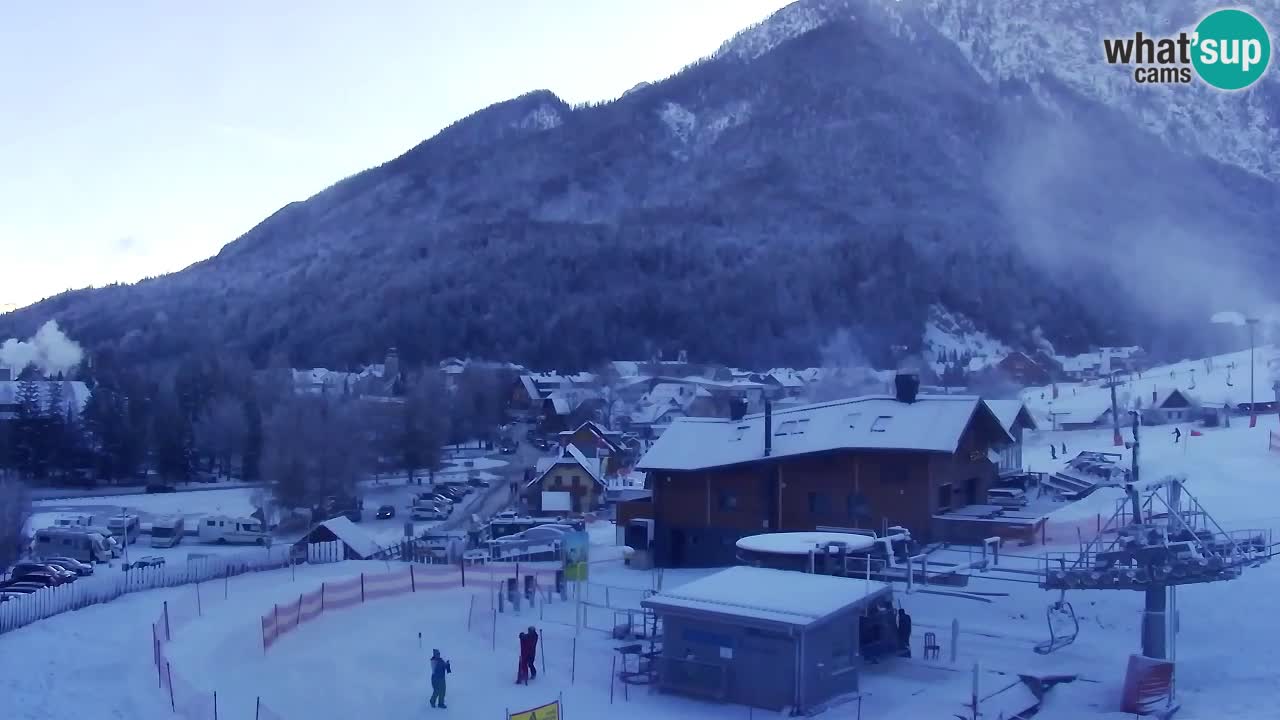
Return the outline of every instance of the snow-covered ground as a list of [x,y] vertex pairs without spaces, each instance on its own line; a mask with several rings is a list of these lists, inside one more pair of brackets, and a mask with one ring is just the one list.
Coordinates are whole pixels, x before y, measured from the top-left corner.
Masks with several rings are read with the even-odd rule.
[[[579,717],[633,717],[744,718],[747,708],[705,703],[631,687],[625,700],[618,685],[610,707],[609,680],[615,644],[602,630],[613,623],[613,610],[593,607],[587,628],[574,632],[574,603],[557,602],[499,616],[494,628],[488,590],[458,589],[413,594],[328,613],[284,637],[264,655],[258,617],[275,603],[293,600],[326,579],[386,570],[385,563],[341,563],[299,569],[295,580],[287,570],[231,578],[219,592],[206,592],[204,615],[180,629],[168,653],[189,684],[219,693],[219,717],[250,717],[257,696],[285,719],[321,720],[366,715],[375,707],[379,717],[410,718],[429,712],[426,657],[435,646],[454,662],[449,684],[450,712],[465,717],[499,717],[502,711],[523,709],[563,696],[566,713]],[[979,659],[984,666],[983,687],[992,691],[1016,681],[1016,672],[1077,673],[1084,681],[1056,690],[1045,717],[1102,718],[1116,710],[1128,654],[1138,650],[1141,595],[1130,591],[1076,591],[1067,594],[1082,622],[1078,641],[1046,657],[1033,653],[1032,645],[1047,638],[1046,607],[1058,597],[1031,584],[1003,581],[993,574],[975,576],[965,591],[988,593],[991,602],[898,589],[897,598],[916,620],[916,659],[886,662],[865,671],[862,718],[948,717],[962,712],[969,693],[968,669]],[[190,603],[191,587],[128,595],[109,604],[60,615],[0,637],[0,717],[28,720],[80,719],[91,706],[96,716],[147,720],[172,717],[155,682],[148,628],[165,600]],[[1280,587],[1280,562],[1250,569],[1236,581],[1182,588],[1179,592],[1178,691],[1184,718],[1273,718],[1275,698],[1280,697],[1280,643],[1280,616],[1272,608]],[[1240,423],[1177,443],[1159,428],[1146,428],[1142,450],[1144,477],[1185,473],[1189,489],[1227,529],[1280,528],[1280,454],[1268,450],[1267,428]],[[593,603],[632,607],[656,584],[669,589],[712,572],[704,570],[646,572],[622,566],[611,525],[593,525],[591,585],[582,591]],[[1046,432],[1030,436],[1024,455],[1032,469],[1052,469],[1047,444],[1067,442],[1071,456],[1079,449],[1110,449],[1110,430],[1065,433]],[[530,687],[515,686],[516,634],[530,624],[542,629],[546,669]],[[1119,495],[1105,490],[1055,513],[1054,520],[1110,514]],[[1029,569],[1042,549],[1008,545],[1001,566]],[[935,631],[944,647],[941,662],[919,661],[921,636]],[[961,623],[957,664],[949,663],[951,620]],[[856,718],[856,706],[847,703],[821,715],[840,720]],[[963,561],[968,549],[949,553]]]
[[[1250,352],[1246,350],[1203,359],[1184,361],[1154,368],[1124,377],[1117,389],[1117,403],[1123,412],[1136,407],[1151,407],[1153,394],[1160,396],[1173,389],[1182,390],[1204,403],[1220,405],[1224,403],[1234,405],[1250,401]],[[1050,413],[1063,413],[1085,409],[1105,410],[1110,407],[1110,391],[1101,380],[1085,383],[1058,383],[1058,398],[1054,399],[1052,386],[1029,388],[1023,391],[1022,396],[1028,407],[1045,427],[1051,427]],[[1257,402],[1275,401],[1273,382],[1280,381],[1280,353],[1276,347],[1268,345],[1256,349],[1254,355],[1254,397]]]
[[[81,512],[84,507],[127,508],[132,511],[154,515],[179,514],[190,516],[217,513],[242,516],[251,514],[255,509],[252,499],[258,490],[251,488],[233,488],[194,492],[183,492],[121,496],[79,497],[72,499],[44,500],[33,503],[34,510],[41,516],[50,515],[54,517],[61,512]],[[33,527],[42,527],[34,522]]]

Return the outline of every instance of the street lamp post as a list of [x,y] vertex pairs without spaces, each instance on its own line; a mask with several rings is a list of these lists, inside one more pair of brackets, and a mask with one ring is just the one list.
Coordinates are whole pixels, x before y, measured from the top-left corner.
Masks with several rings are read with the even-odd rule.
[[1260,321],[1258,317],[1247,317],[1245,320],[1249,330],[1250,352],[1250,408],[1251,412],[1250,423],[1251,428],[1256,427],[1257,414],[1256,411],[1255,388],[1255,328]]

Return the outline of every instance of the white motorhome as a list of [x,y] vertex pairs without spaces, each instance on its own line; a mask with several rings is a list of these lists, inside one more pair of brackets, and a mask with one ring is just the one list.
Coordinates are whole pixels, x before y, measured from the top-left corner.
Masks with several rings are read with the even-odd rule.
[[61,528],[87,527],[93,525],[93,515],[86,513],[67,513],[57,517],[55,521],[55,526]]
[[79,530],[97,534],[101,536],[111,553],[113,557],[120,557],[123,553],[123,546],[122,542],[113,537],[111,531],[107,527],[93,525],[74,528]]
[[151,531],[151,546],[158,548],[174,547],[181,542],[185,529],[184,517],[180,515],[165,516],[153,519]]
[[108,528],[112,536],[116,538],[122,545],[134,544],[141,532],[141,525],[138,515],[130,513],[122,513],[108,519]]
[[108,562],[112,559],[111,549],[101,535],[78,528],[55,527],[37,530],[33,547],[33,555],[38,558],[67,557],[87,563]]
[[222,544],[253,544],[266,545],[270,543],[270,535],[264,530],[261,522],[254,518],[211,515],[200,520],[198,535],[201,541]]

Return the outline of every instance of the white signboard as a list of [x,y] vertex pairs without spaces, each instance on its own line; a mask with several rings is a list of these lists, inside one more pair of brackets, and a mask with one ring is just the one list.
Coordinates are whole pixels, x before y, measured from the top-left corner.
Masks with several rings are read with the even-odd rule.
[[544,491],[542,494],[542,501],[541,506],[543,512],[567,512],[571,511],[571,493],[563,491]]

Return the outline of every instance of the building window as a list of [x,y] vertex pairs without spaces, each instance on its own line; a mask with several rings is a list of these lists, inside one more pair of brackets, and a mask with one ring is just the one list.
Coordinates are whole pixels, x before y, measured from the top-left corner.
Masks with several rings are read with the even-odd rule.
[[727,491],[722,490],[718,492],[718,505],[720,510],[725,511],[729,511],[736,510],[738,506],[738,501],[736,495]]
[[870,428],[872,432],[885,432],[892,417],[890,416],[878,416]]
[[849,494],[846,499],[846,514],[851,519],[857,519],[869,516],[868,505],[865,496],[858,494]]
[[739,441],[743,439],[745,433],[750,427],[746,425],[741,425],[736,427],[732,440]]
[[952,507],[953,491],[953,485],[950,483],[944,483],[939,486],[937,491],[938,511],[948,510]]
[[788,420],[779,424],[774,433],[775,436],[783,436],[794,433],[797,423],[795,420]]
[[792,432],[795,434],[804,434],[811,419],[805,418],[795,421],[796,425]]
[[845,416],[845,421],[848,426],[852,429],[856,428],[858,422],[860,418],[861,413],[854,412],[849,414]]

